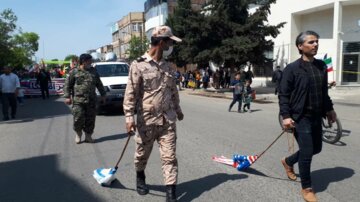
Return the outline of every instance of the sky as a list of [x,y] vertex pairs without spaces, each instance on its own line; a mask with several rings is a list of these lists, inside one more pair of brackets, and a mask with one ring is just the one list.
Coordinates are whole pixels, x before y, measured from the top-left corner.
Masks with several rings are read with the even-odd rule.
[[96,49],[100,47],[111,43],[112,37],[110,29],[112,24],[119,20],[130,12],[144,12],[144,0],[0,0],[0,12],[8,8],[12,9],[18,19],[17,26],[21,28],[23,32],[35,32],[40,36],[39,45],[39,49],[36,55],[38,60],[43,58],[48,60],[55,59],[63,60],[67,55],[72,54],[79,55],[90,49]]

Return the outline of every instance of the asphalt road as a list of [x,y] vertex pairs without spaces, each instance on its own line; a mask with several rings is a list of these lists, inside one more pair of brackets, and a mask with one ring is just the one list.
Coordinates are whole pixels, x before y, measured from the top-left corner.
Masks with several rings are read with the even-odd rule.
[[[0,201],[107,201],[165,201],[165,196],[158,147],[155,145],[146,170],[147,180],[151,190],[149,195],[139,196],[135,190],[135,173],[133,163],[134,143],[132,139],[116,174],[117,178],[111,188],[100,187],[92,176],[93,170],[100,167],[112,167],[118,158],[126,140],[124,124],[124,116],[120,113],[98,116],[94,135],[96,144],[75,144],[70,111],[61,98],[52,98],[49,100],[27,99],[25,105],[20,107],[17,119],[6,122],[0,122]],[[179,201],[302,201],[300,194],[300,183],[288,180],[280,163],[281,157],[289,154],[287,136],[283,136],[269,151],[245,172],[240,172],[233,168],[213,162],[210,158],[214,155],[224,155],[230,157],[234,154],[259,154],[281,132],[277,120],[278,104],[252,104],[253,113],[240,114],[235,112],[227,112],[229,100],[188,95],[182,91],[181,103],[185,116],[183,121],[178,123],[178,134],[177,155],[179,162],[179,181],[177,191]],[[322,153],[314,157],[312,167],[313,186],[321,201],[359,201],[360,179],[360,163],[359,159],[360,147],[359,106],[337,104],[335,107],[344,128],[350,136],[343,137],[337,145],[324,144]],[[298,172],[297,166],[294,171]]]

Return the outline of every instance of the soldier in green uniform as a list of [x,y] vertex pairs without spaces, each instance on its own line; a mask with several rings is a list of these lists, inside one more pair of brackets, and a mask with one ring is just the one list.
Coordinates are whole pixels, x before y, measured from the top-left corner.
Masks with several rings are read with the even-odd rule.
[[102,97],[102,102],[105,102],[105,95],[106,93],[104,87],[96,70],[96,69],[91,66],[92,60],[92,56],[88,54],[81,54],[80,57],[80,64],[79,68],[75,69],[69,75],[68,79],[66,79],[64,90],[65,103],[69,105],[73,103],[72,110],[74,121],[73,128],[76,133],[75,141],[78,145],[81,141],[82,132],[85,131],[85,142],[93,143],[92,135],[94,130],[95,125],[96,111],[96,104],[97,98],[95,90],[97,88]]

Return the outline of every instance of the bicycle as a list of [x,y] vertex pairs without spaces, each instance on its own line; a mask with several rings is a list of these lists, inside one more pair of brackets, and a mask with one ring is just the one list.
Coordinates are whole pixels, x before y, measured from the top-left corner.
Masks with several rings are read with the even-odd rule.
[[[323,131],[322,138],[323,141],[332,144],[334,144],[340,140],[343,134],[342,127],[340,120],[337,117],[336,120],[334,123],[329,123],[326,118],[322,118],[322,127]],[[279,113],[278,118],[278,120],[280,125],[282,129],[284,129],[282,123],[283,118],[282,117]],[[290,129],[285,130],[288,132],[292,132],[292,130]]]

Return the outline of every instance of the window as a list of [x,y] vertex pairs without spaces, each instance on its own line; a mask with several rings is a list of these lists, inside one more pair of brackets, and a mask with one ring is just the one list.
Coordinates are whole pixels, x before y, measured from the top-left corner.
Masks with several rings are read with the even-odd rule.
[[138,32],[138,28],[137,23],[133,23],[132,26],[133,33],[134,32]]

